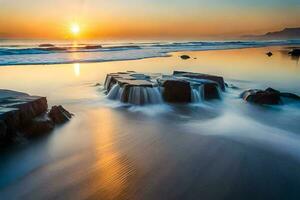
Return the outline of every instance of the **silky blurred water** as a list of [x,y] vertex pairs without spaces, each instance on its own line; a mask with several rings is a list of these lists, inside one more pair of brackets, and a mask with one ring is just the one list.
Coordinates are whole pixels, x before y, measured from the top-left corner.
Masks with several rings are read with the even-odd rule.
[[[204,52],[182,52],[172,53],[170,57],[100,63],[81,63],[57,65],[16,66],[0,67],[0,87],[48,97],[49,105],[61,104],[76,115],[69,123],[55,129],[53,133],[35,140],[12,146],[0,152],[0,199],[252,199],[300,199],[300,139],[299,134],[300,104],[296,102],[288,102],[281,106],[257,106],[246,103],[238,96],[243,90],[251,88],[264,89],[269,86],[284,91],[300,94],[300,66],[297,59],[288,56],[286,47],[267,47],[252,49],[210,51]],[[106,98],[103,92],[103,82],[107,73],[127,70],[150,73],[163,73],[170,74],[174,70],[182,70],[222,75],[227,83],[235,85],[238,89],[228,88],[220,101],[200,102],[187,105],[178,105],[164,104],[144,106],[128,106]],[[178,57],[183,54],[189,54],[193,59],[183,61]],[[269,58],[264,54],[271,50],[275,55]],[[102,86],[94,86],[100,82]]]

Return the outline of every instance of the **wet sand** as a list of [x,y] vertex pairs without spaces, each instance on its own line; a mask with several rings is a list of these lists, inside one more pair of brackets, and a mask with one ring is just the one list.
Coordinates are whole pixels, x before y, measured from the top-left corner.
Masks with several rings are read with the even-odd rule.
[[[300,199],[300,142],[299,131],[300,107],[299,103],[290,103],[284,106],[260,107],[243,102],[238,96],[245,89],[271,86],[277,89],[300,94],[300,66],[297,60],[291,58],[281,51],[282,47],[198,52],[178,52],[169,57],[138,60],[101,63],[0,67],[0,87],[29,93],[47,96],[50,105],[61,104],[76,115],[70,123],[58,128],[50,135],[6,149],[0,153],[0,196],[4,199],[252,199]],[[237,85],[240,89],[228,89],[221,101],[216,101],[184,106],[176,105],[164,105],[140,107],[128,107],[105,99],[102,88],[93,86],[98,82],[103,84],[106,73],[129,70],[156,73],[170,73],[174,70],[182,70],[222,75],[228,83]],[[193,59],[183,61],[178,57],[183,54],[189,54]],[[275,55],[269,58],[264,54],[271,50]]]

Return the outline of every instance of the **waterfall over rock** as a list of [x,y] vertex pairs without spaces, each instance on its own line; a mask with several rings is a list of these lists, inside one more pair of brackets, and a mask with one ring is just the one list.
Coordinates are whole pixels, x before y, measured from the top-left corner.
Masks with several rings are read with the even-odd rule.
[[107,98],[113,100],[117,100],[121,102],[136,105],[158,104],[163,102],[172,103],[200,103],[205,100],[220,99],[221,95],[220,96],[221,91],[225,91],[225,84],[223,78],[221,77],[204,74],[185,72],[177,72],[175,71],[173,75],[166,76],[156,75],[157,76],[137,73],[132,71],[130,72],[121,72],[108,74],[104,86],[107,92]]

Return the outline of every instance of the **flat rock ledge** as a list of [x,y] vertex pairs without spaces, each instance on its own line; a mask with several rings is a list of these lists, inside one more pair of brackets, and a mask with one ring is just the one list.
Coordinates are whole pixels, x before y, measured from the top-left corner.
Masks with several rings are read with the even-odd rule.
[[6,145],[11,143],[22,137],[28,138],[38,136],[49,132],[53,130],[56,125],[61,124],[70,120],[72,115],[61,106],[53,106],[48,113],[48,106],[46,97],[35,96],[31,96],[25,93],[18,92],[9,90],[4,90],[0,89],[0,146]]
[[223,77],[205,74],[180,71],[174,71],[172,75],[152,74],[143,74],[132,71],[128,71],[126,72],[120,72],[107,74],[104,86],[106,90],[109,99],[119,100],[124,103],[137,104],[137,105],[152,104],[164,102],[173,103],[190,103],[204,100],[221,99],[221,92],[225,92],[225,83]]
[[253,89],[244,91],[241,95],[241,99],[242,97],[245,101],[257,104],[266,105],[279,105],[284,103],[284,99],[292,100],[296,101],[300,101],[300,96],[297,95],[292,93],[281,92],[272,88],[268,88],[265,90]]

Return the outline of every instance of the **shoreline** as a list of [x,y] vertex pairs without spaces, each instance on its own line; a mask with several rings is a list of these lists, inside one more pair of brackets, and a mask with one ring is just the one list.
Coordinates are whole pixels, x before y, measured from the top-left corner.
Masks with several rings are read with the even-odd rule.
[[[151,55],[143,57],[137,58],[125,58],[106,60],[99,60],[75,61],[55,62],[50,62],[44,63],[46,62],[34,63],[23,63],[5,64],[1,64],[0,62],[0,67],[20,66],[25,65],[23,66],[33,65],[31,66],[40,65],[54,65],[73,64],[78,63],[82,64],[87,63],[99,63],[123,61],[130,61],[148,59],[153,58],[157,58],[170,57],[175,53],[180,53],[180,52],[184,53],[195,52],[216,51],[236,50],[243,49],[251,49],[255,48],[260,49],[258,48],[277,47],[282,47],[299,48],[300,44],[296,43],[294,44],[273,44],[257,46],[237,47],[228,47],[213,49],[202,49],[204,50],[199,49],[191,50],[192,49],[186,50],[179,50],[169,51],[163,52],[165,51],[159,52],[164,55],[155,55],[151,56]],[[32,55],[47,55],[45,54],[21,54],[24,55],[28,55],[29,57]],[[90,53],[88,52],[73,52],[74,53]],[[59,52],[64,55],[66,52]],[[66,53],[71,54],[72,54],[72,52],[68,52]],[[91,52],[94,53],[96,52]],[[3,55],[6,56],[8,55]]]

